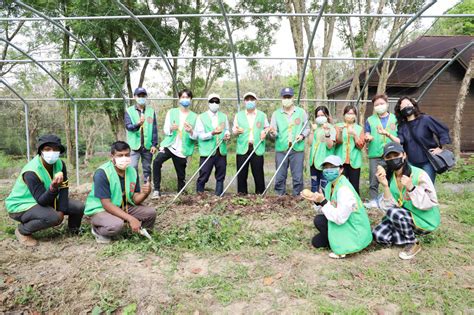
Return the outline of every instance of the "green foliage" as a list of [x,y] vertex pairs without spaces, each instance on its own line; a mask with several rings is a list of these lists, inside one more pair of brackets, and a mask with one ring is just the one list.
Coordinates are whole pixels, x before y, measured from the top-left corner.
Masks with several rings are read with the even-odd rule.
[[443,183],[465,183],[474,182],[474,156],[473,156],[466,160],[462,159],[458,160],[455,167],[451,170],[440,175],[438,175],[437,180]]
[[[430,31],[430,35],[467,35],[472,36],[474,33],[474,19],[468,17],[464,18],[449,18],[441,19],[437,20]],[[463,0],[452,8],[446,13],[450,14],[474,14],[474,1],[470,0]]]

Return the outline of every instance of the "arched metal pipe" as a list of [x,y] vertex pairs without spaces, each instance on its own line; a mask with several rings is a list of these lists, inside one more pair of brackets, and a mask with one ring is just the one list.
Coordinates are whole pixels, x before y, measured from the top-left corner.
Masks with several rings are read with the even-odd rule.
[[14,94],[22,101],[24,105],[25,117],[25,132],[26,138],[27,156],[27,160],[30,161],[30,153],[29,126],[28,121],[29,105],[21,95],[12,87],[2,78],[0,78],[0,81]]
[[[355,105],[358,110],[360,100],[364,91],[368,84],[373,74],[374,74],[385,55],[395,42],[414,21],[424,12],[434,4],[438,1],[436,0],[432,0],[424,6],[413,16],[406,22],[396,35],[389,43],[373,67],[369,74],[368,78],[366,78],[363,86],[360,92]],[[358,73],[353,75],[359,75]]]
[[416,101],[421,101],[421,100],[425,95],[432,85],[440,75],[452,65],[463,53],[469,49],[474,45],[474,41],[472,41],[467,45],[460,51],[447,63],[445,65],[431,80],[418,97]]
[[240,109],[240,89],[238,73],[236,58],[235,51],[235,47],[233,42],[232,35],[228,18],[224,5],[222,0],[219,0],[219,4],[221,9],[222,14],[224,18],[225,23],[228,36],[229,45],[231,49],[231,53],[234,67],[234,71],[236,83],[237,105],[238,112]]
[[177,97],[178,93],[178,90],[176,78],[174,77],[172,69],[170,64],[163,51],[157,42],[153,37],[147,28],[136,16],[133,12],[129,10],[126,6],[121,3],[120,0],[115,0],[115,1],[121,9],[131,17],[139,26],[150,40],[159,53],[165,63],[166,66],[169,72],[173,82],[173,88]]
[[39,67],[50,77],[51,77],[72,101],[74,105],[74,109],[75,139],[75,144],[76,166],[76,180],[78,186],[79,184],[79,166],[78,131],[77,107],[77,104],[73,97],[67,90],[59,81],[55,76],[40,63],[36,61],[36,59],[31,56],[26,52],[11,42],[1,37],[0,40],[11,46],[31,60]]

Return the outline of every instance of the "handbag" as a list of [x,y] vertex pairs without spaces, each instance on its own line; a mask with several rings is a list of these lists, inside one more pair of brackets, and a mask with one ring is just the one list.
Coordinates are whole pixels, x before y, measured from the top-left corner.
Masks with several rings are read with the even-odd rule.
[[445,149],[443,149],[440,153],[436,154],[431,153],[428,148],[415,137],[411,128],[407,123],[407,127],[411,136],[425,151],[427,157],[434,169],[437,174],[441,174],[451,169],[455,166],[456,160],[455,162],[455,157],[452,151]]

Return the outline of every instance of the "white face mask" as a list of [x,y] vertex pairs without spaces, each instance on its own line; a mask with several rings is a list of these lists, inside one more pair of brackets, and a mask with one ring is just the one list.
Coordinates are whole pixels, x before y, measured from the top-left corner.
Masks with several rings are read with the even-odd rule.
[[144,97],[139,97],[136,99],[137,103],[141,106],[144,106],[146,103],[146,98]]
[[326,116],[319,116],[316,118],[316,122],[318,125],[322,125],[326,123],[327,123],[328,120]]
[[375,112],[380,115],[386,113],[388,109],[388,104],[383,104],[375,106]]
[[356,115],[354,114],[346,114],[344,115],[346,122],[347,122],[351,123],[355,121],[356,117]]
[[122,156],[124,157],[120,157],[114,158],[115,162],[115,166],[120,169],[123,170],[124,170],[129,166],[131,162],[131,158],[126,156]]
[[209,109],[211,112],[216,113],[219,109],[219,104],[215,103],[208,103]]
[[293,99],[289,99],[285,98],[286,99],[282,99],[282,103],[283,107],[291,107],[293,104]]
[[42,150],[41,155],[43,159],[47,164],[52,165],[56,163],[59,158],[60,152],[58,151],[43,151]]

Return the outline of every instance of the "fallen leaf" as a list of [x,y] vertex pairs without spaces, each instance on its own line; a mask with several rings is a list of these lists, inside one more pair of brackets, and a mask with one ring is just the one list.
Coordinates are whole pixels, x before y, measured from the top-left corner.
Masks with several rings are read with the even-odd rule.
[[271,276],[269,277],[265,277],[263,280],[263,282],[265,286],[269,286],[273,284],[274,281],[272,277]]
[[191,269],[191,272],[195,274],[198,274],[202,272],[202,269],[200,268],[195,268]]
[[4,281],[6,284],[10,284],[14,282],[16,280],[12,277],[6,277]]
[[276,278],[274,279],[278,279],[277,280],[282,278],[283,274],[282,276],[282,273],[279,273],[274,276]]

